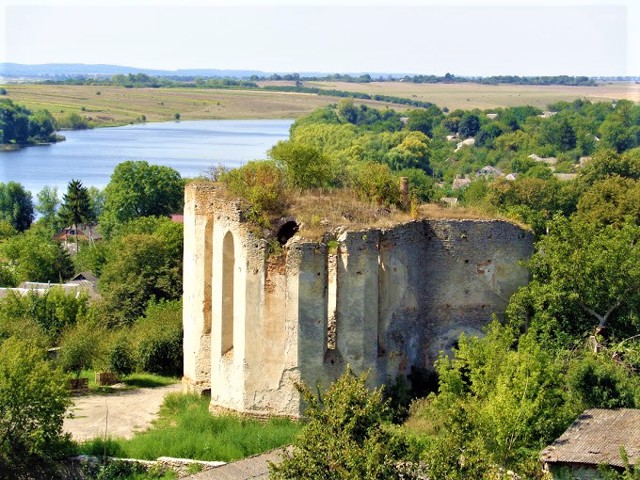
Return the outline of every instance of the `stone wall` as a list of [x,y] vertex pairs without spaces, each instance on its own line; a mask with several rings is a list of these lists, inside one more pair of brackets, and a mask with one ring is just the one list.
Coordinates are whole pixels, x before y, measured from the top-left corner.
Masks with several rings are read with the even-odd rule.
[[308,384],[326,386],[343,372],[347,363],[356,373],[371,369],[370,382],[375,386],[411,373],[412,368],[431,368],[440,351],[450,349],[461,333],[480,333],[493,314],[502,315],[511,294],[528,280],[527,272],[518,263],[532,254],[532,235],[509,222],[494,220],[418,220],[384,230],[344,231],[330,248],[322,243],[308,242],[298,235],[289,240],[279,255],[267,255],[266,242],[252,235],[236,203],[221,200],[210,186],[188,186],[186,195],[185,218],[185,299],[184,303],[185,359],[184,388],[197,391],[211,390],[212,408],[234,410],[259,415],[270,414],[300,416],[301,406],[295,383],[302,380]]

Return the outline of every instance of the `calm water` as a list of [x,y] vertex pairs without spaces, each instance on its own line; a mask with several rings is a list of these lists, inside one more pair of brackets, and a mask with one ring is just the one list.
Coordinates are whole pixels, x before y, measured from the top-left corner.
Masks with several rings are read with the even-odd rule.
[[238,166],[249,160],[265,158],[267,150],[278,141],[287,138],[291,120],[204,120],[145,124],[111,128],[101,128],[92,130],[62,132],[67,141],[51,145],[24,148],[14,152],[0,152],[0,182],[17,181],[35,195],[44,185],[57,186],[60,195],[66,191],[67,183],[72,179],[80,179],[84,185],[102,188],[107,184],[116,165],[127,160],[145,160],[152,164],[174,167],[183,177],[194,177],[219,164],[231,167]]

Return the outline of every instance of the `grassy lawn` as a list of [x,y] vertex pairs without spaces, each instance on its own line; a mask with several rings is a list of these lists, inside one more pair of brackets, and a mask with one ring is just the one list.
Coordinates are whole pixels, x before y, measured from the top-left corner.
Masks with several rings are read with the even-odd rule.
[[204,460],[231,461],[267,451],[291,443],[301,428],[300,423],[286,419],[275,418],[265,421],[231,415],[213,416],[208,411],[209,399],[194,395],[171,394],[166,397],[160,412],[160,416],[149,430],[136,434],[131,440],[108,439],[106,443],[101,438],[80,444],[80,453],[100,456],[105,453],[110,456],[155,460],[158,456],[168,456]]
[[95,381],[95,370],[83,370],[80,378],[87,378],[89,383],[89,393],[105,394],[114,393],[124,390],[130,390],[140,388],[156,388],[177,383],[181,380],[176,377],[168,377],[147,373],[134,373],[121,380],[118,386],[105,386],[97,385]]

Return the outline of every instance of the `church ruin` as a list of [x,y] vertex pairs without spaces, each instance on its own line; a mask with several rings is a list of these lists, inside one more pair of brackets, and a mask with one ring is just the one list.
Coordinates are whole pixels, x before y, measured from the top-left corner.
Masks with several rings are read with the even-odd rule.
[[528,281],[528,272],[518,263],[533,253],[532,234],[511,223],[498,220],[416,220],[387,229],[345,230],[329,243],[307,241],[297,234],[295,219],[283,225],[278,240],[284,244],[282,254],[269,254],[264,240],[254,235],[237,202],[225,199],[213,185],[193,184],[186,186],[184,225],[184,389],[199,392],[211,391],[211,409],[225,409],[257,415],[301,416],[303,407],[294,382],[325,386],[342,374],[347,363],[357,373],[370,370],[369,380],[373,386],[393,382],[398,375],[407,376],[413,367],[430,368],[440,351],[449,349],[463,332],[479,334],[494,313],[502,314],[512,293]]

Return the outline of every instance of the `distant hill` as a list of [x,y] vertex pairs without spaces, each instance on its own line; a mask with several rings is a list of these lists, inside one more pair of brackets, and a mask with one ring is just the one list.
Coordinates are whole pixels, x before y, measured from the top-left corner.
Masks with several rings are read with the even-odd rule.
[[81,76],[108,76],[118,74],[135,74],[142,73],[155,76],[216,77],[248,78],[253,75],[265,76],[270,74],[255,70],[233,70],[199,69],[161,70],[102,64],[49,64],[31,65],[12,63],[0,63],[0,76],[7,77],[50,78]]
[[[269,72],[254,70],[208,69],[186,69],[170,70],[148,69],[116,65],[102,64],[58,64],[60,63],[32,65],[13,63],[0,63],[0,77],[13,78],[19,77],[26,78],[55,79],[83,76],[109,76],[117,74],[136,74],[140,73],[155,76],[190,77],[206,77],[247,79],[252,76],[268,77],[274,74],[286,75],[293,72]],[[386,73],[369,73],[373,78],[386,77],[401,78],[407,74],[401,73],[390,74]],[[327,72],[300,72],[300,77],[325,77]],[[366,72],[356,72],[349,75],[358,76]]]

